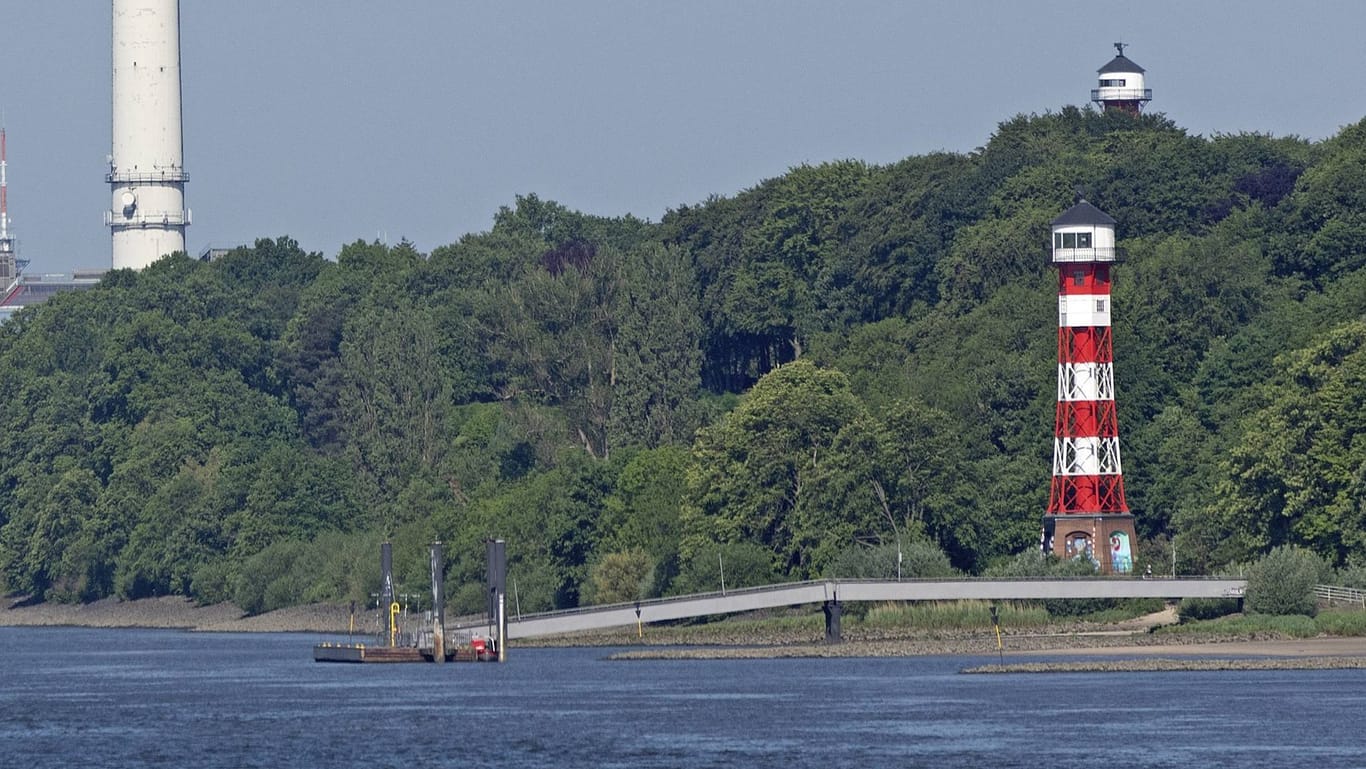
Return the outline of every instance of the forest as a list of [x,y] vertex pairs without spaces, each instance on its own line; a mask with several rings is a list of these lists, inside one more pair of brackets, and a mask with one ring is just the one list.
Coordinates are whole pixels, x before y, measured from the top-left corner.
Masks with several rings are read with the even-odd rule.
[[1308,548],[1340,568],[1366,561],[1366,119],[1321,142],[1254,133],[1194,137],[1160,114],[1138,116],[1070,107],[1006,120],[977,151],[913,156],[883,167],[853,160],[799,166],[742,192],[670,210],[660,221],[592,216],[528,193],[497,212],[491,229],[421,254],[411,243],[354,242],[332,256],[308,252],[289,237],[265,238],[209,263],[173,254],[141,272],[111,271],[95,289],[59,295],[0,326],[0,589],[41,602],[180,594],[205,603],[232,600],[249,613],[318,600],[366,600],[377,584],[378,542],[393,541],[400,588],[424,592],[428,541],[445,541],[447,594],[456,612],[482,608],[484,538],[503,538],[521,612],[717,589],[722,569],[728,586],[823,577],[1015,573],[1035,562],[1049,485],[1057,369],[1056,276],[1048,261],[1048,224],[1081,193],[1115,219],[1125,258],[1114,270],[1115,377],[1126,492],[1139,530],[1138,569],[1206,575],[1235,568],[1283,544]]

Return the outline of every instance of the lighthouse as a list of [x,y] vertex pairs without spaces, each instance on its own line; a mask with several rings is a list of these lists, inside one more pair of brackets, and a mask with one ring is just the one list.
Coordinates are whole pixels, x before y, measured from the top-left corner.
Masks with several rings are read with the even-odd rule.
[[1111,268],[1116,262],[1115,220],[1082,198],[1075,204],[1052,222],[1051,263],[1058,271],[1058,364],[1057,397],[1050,501],[1043,522],[1043,550],[1063,558],[1088,558],[1104,573],[1132,572],[1135,526],[1124,497],[1116,410],[1111,331]]
[[185,251],[185,230],[191,215],[184,205],[184,187],[187,180],[183,162],[178,0],[112,0],[112,137],[107,180],[111,189],[112,204],[104,218],[112,233],[112,267],[140,269],[171,252]]
[[1152,97],[1152,90],[1145,87],[1144,69],[1123,55],[1126,44],[1117,41],[1114,45],[1118,54],[1098,71],[1099,77],[1099,87],[1091,91],[1091,100],[1106,110],[1116,110],[1135,115],[1139,114],[1142,108]]

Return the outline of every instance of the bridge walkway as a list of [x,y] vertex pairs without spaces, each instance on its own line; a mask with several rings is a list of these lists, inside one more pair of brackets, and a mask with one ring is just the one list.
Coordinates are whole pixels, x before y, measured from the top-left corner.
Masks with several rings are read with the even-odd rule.
[[[639,621],[648,623],[817,603],[837,610],[843,603],[864,601],[1013,600],[1123,598],[1242,598],[1246,585],[1246,579],[1220,578],[1141,579],[1130,577],[1064,579],[982,579],[890,581],[878,580],[818,580],[641,601],[637,603],[605,605],[509,617],[507,636],[510,640],[634,625]],[[484,628],[485,623],[451,627],[452,632]]]

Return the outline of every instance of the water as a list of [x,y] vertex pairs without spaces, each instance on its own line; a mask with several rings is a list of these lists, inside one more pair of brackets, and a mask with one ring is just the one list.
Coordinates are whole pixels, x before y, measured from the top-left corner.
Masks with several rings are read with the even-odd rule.
[[368,767],[745,767],[1163,767],[1366,766],[1359,716],[1366,701],[1366,671],[1285,671],[965,676],[957,670],[995,657],[725,661],[604,661],[607,651],[512,649],[506,665],[327,665],[311,662],[312,634],[196,634],[167,631],[0,628],[0,767]]

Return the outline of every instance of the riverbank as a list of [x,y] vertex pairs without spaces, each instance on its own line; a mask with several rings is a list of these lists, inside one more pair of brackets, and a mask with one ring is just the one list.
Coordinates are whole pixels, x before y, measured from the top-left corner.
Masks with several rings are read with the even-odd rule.
[[[183,597],[169,596],[128,601],[111,598],[85,604],[40,603],[29,605],[11,600],[5,602],[0,610],[0,626],[71,626],[101,628],[139,628],[176,629],[207,632],[308,632],[344,634],[348,632],[349,608],[343,605],[315,604],[287,608],[250,617],[231,602],[202,607]],[[356,617],[357,632],[369,632],[376,621],[369,612]]]
[[992,664],[966,668],[960,672],[965,674],[1058,673],[1175,672],[1208,671],[1291,670],[1331,670],[1366,669],[1366,657],[1332,657],[1316,656],[1300,657],[1275,656],[1271,657],[1237,657],[1145,658],[1050,662]]
[[[908,631],[878,634],[850,629],[843,644],[821,644],[813,638],[813,628],[757,628],[754,624],[741,622],[699,627],[645,626],[643,639],[634,628],[514,642],[516,646],[579,646],[636,647],[614,654],[613,659],[750,659],[796,657],[894,657],[930,655],[997,656],[995,633],[979,630],[941,631]],[[181,597],[162,597],[130,601],[107,599],[87,604],[24,603],[11,599],[0,603],[0,626],[73,626],[103,628],[152,628],[210,632],[300,632],[326,634],[348,634],[350,619],[347,605],[327,604],[305,605],[249,616],[232,603],[201,606]],[[1073,655],[1146,658],[1201,657],[1366,658],[1366,637],[1340,637],[1291,640],[1156,634],[1148,632],[1153,626],[1175,621],[1170,611],[1097,629],[1009,633],[1002,638],[1006,660],[1029,665],[1021,657]],[[359,612],[356,617],[355,633],[378,633],[378,621],[373,612]]]
[[[1210,637],[1182,637],[1181,642],[1173,643],[1168,638],[1145,635],[1065,635],[1010,636],[1004,639],[1003,650],[998,651],[993,637],[967,635],[960,639],[941,638],[851,642],[839,644],[800,644],[773,646],[658,648],[631,649],[610,655],[613,660],[675,659],[763,659],[782,658],[895,657],[931,655],[1004,657],[1007,661],[1022,665],[1035,665],[1041,663],[1021,662],[1018,658],[1073,656],[1117,658],[1248,658],[1257,657],[1289,659],[1330,658],[1366,658],[1366,638],[1322,638],[1291,640],[1269,639],[1253,640]],[[1116,659],[1101,663],[1077,662],[1079,668],[1089,664],[1114,664]],[[1051,663],[1060,669],[1071,663]]]

